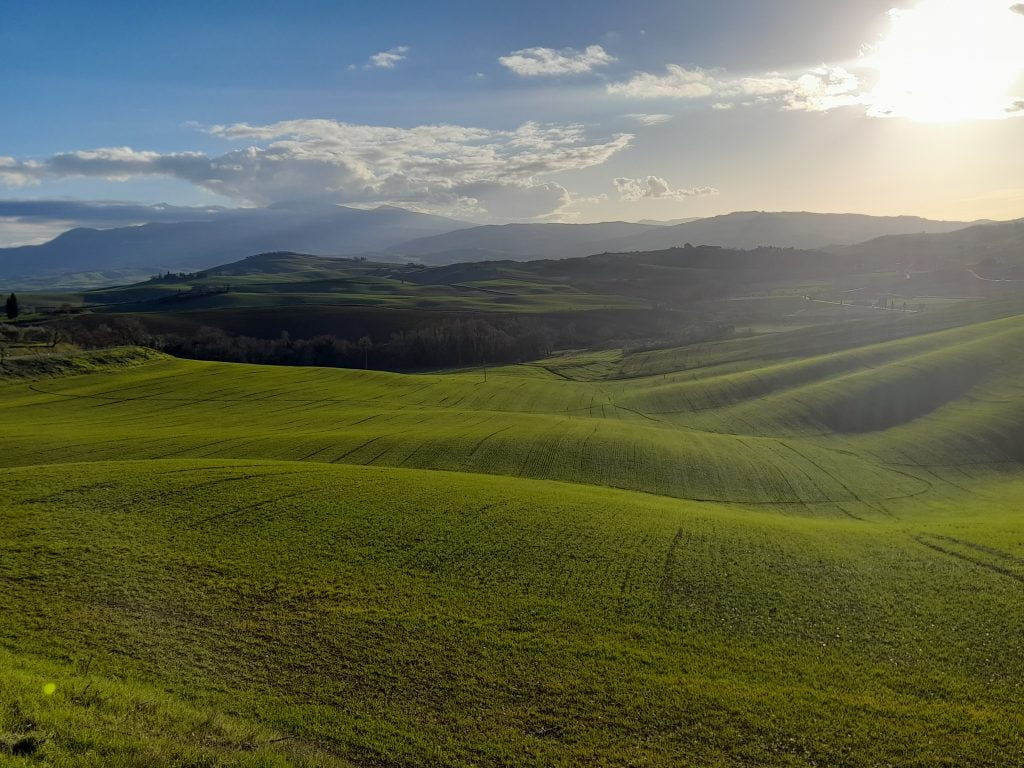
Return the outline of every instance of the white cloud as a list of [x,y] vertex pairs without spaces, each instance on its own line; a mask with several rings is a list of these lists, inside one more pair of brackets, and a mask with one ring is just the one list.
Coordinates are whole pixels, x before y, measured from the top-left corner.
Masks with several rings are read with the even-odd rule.
[[669,122],[673,116],[668,114],[631,113],[630,113],[622,117],[633,120],[642,125],[647,126],[654,126],[663,124]]
[[0,181],[12,186],[70,177],[95,177],[114,180],[151,176],[175,177],[208,191],[249,204],[262,205],[303,202],[355,204],[392,203],[442,212],[470,212],[504,218],[525,218],[553,213],[569,199],[566,190],[545,176],[600,165],[631,142],[632,134],[620,134],[603,141],[589,141],[580,125],[526,123],[514,130],[499,131],[454,125],[428,125],[409,128],[357,125],[327,120],[293,120],[264,125],[236,124],[211,127],[208,133],[227,140],[248,142],[247,146],[216,155],[192,152],[162,154],[120,147],[62,153],[40,160],[0,159]]
[[824,65],[794,78],[773,72],[760,77],[749,77],[721,83],[720,91],[723,96],[738,98],[746,103],[773,103],[785,110],[819,112],[847,106],[862,104],[861,84],[857,76],[842,67]]
[[583,74],[616,61],[616,58],[607,53],[601,45],[590,45],[584,51],[568,48],[559,50],[550,48],[536,47],[518,50],[498,59],[499,63],[516,74],[522,76],[550,76]]
[[856,76],[841,67],[825,66],[797,75],[770,73],[748,77],[730,77],[719,71],[696,68],[689,69],[673,64],[666,66],[666,74],[638,73],[626,82],[610,83],[607,87],[608,93],[635,99],[666,99],[685,100],[714,99],[712,109],[728,109],[737,105],[770,104],[787,110],[822,111],[861,103],[859,95],[860,82]]
[[29,186],[38,183],[34,165],[31,161],[25,162],[19,162],[15,158],[7,156],[0,156],[0,180],[8,186],[15,187]]
[[668,64],[663,74],[640,72],[625,81],[608,83],[607,93],[634,99],[661,100],[706,100],[714,110],[761,105],[792,111],[825,112],[844,107],[859,107],[870,117],[901,117],[921,121],[961,121],[996,119],[1021,115],[1019,86],[1024,70],[1024,19],[1024,3],[1011,4],[1005,0],[917,0],[913,7],[888,11],[888,29],[881,38],[863,47],[859,60],[848,65],[824,64],[808,71],[770,72],[745,76],[732,76],[722,71]]
[[457,194],[463,204],[469,201],[471,208],[482,209],[506,219],[532,219],[556,214],[572,200],[568,191],[562,185],[552,182],[529,185],[504,184],[498,181],[481,181],[462,185],[457,188]]
[[607,93],[638,99],[696,99],[711,96],[715,91],[716,79],[710,71],[699,68],[689,69],[673,64],[668,64],[665,75],[656,75],[648,73],[637,73],[629,81],[607,84]]
[[379,52],[370,56],[365,67],[367,69],[379,68],[380,69],[394,69],[397,64],[405,60],[410,49],[408,46],[397,46],[385,51]]
[[681,200],[692,197],[718,194],[718,190],[708,186],[686,189],[673,189],[665,179],[651,175],[639,178],[618,177],[613,180],[621,201],[635,202],[645,199],[664,199]]

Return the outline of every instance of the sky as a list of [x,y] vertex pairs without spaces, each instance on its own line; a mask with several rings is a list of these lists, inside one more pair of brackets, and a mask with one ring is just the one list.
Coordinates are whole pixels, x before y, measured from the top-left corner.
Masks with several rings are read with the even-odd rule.
[[0,245],[41,242],[74,225],[107,226],[184,217],[180,207],[242,206],[395,205],[475,222],[644,220],[708,216],[738,210],[808,210],[969,220],[1024,218],[1024,4],[1006,0],[737,0],[725,3],[654,0],[379,2],[190,2],[151,4],[115,0],[35,3],[0,1]]

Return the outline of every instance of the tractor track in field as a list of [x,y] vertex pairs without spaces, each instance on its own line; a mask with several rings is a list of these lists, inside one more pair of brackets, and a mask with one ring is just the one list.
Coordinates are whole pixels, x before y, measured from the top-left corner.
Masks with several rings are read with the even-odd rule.
[[506,431],[512,428],[512,424],[501,428],[481,438],[475,443],[467,456],[467,460],[472,459],[482,447],[486,441],[501,433]]
[[998,563],[987,562],[979,557],[956,551],[948,545],[960,546],[982,554],[1018,565],[1024,565],[1024,560],[996,549],[946,536],[934,534],[920,534],[912,537],[915,542],[933,551],[989,571],[996,574],[1024,584],[1024,574]]
[[306,489],[308,490],[298,491],[292,493],[280,495],[273,498],[214,514],[196,521],[192,525],[192,527],[197,527],[205,525],[211,522],[220,520],[240,514],[258,509],[286,500],[310,495],[316,492],[316,489]]
[[232,437],[201,444],[197,445],[188,446],[163,455],[159,459],[169,459],[187,453],[195,451],[200,451],[218,445],[234,442],[237,438]]
[[[194,490],[203,489],[232,482],[251,480],[260,478],[299,474],[303,474],[303,471],[286,471],[282,472],[257,473],[216,479],[198,483],[191,483],[183,490],[189,492]],[[69,493],[86,492],[93,490],[100,490],[107,487],[115,487],[113,483],[105,482],[69,487],[57,493],[22,500],[22,504],[51,503],[59,501]],[[145,498],[156,498],[167,494],[181,492],[176,490],[174,491],[164,491],[150,494]],[[171,472],[159,474],[173,474]]]
[[962,546],[1016,565],[1024,566],[1024,558],[1016,556],[998,549],[985,545],[967,541],[949,536],[940,534],[923,534],[933,539],[937,539]]
[[[107,404],[139,402],[163,402],[183,405],[209,405],[222,403],[237,404],[251,404],[269,401],[276,403],[355,406],[365,409],[379,401],[380,397],[356,399],[352,398],[323,398],[245,397],[212,399],[194,398],[156,398],[147,396],[125,397],[47,391],[30,385],[36,394],[73,399],[100,400]],[[408,404],[394,404],[390,407],[396,411],[423,411],[450,412],[469,396],[464,394],[454,402],[443,405]],[[500,408],[472,408],[475,412],[511,415],[552,415],[563,411],[540,411]]]
[[672,575],[675,569],[678,555],[684,536],[683,528],[678,528],[675,533],[664,557],[661,577],[659,587],[659,602],[658,613],[659,621],[663,623],[667,617],[674,592],[672,584]]
[[[782,440],[778,440],[779,444],[813,466],[824,476],[835,482],[849,494],[856,503],[868,504],[864,500],[857,492],[841,479],[814,460]],[[853,519],[862,520],[862,519],[851,513],[840,505],[837,508],[845,515]],[[815,481],[808,473],[808,478]]]
[[326,450],[331,447],[330,442],[320,448],[308,454],[297,459],[297,461],[308,461]]
[[158,476],[198,472],[202,472],[239,469],[249,469],[260,465],[256,460],[251,463],[236,465],[217,465],[205,467],[190,467],[182,469],[169,470],[153,473]]

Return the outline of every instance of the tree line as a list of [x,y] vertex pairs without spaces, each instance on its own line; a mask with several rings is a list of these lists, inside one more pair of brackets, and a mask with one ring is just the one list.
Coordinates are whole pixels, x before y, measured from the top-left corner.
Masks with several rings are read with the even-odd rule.
[[453,367],[491,363],[512,363],[543,357],[550,353],[550,339],[543,330],[523,327],[511,331],[497,328],[481,319],[447,321],[420,329],[392,334],[388,340],[380,342],[364,336],[354,341],[325,334],[306,339],[294,339],[286,331],[274,340],[228,334],[221,329],[206,327],[189,336],[171,335],[163,338],[159,348],[175,356],[196,359],[268,364],[382,369],[393,370]]
[[419,370],[525,362],[549,356],[556,349],[624,347],[634,351],[712,341],[733,336],[734,328],[730,322],[687,319],[667,312],[644,312],[645,324],[630,327],[627,322],[587,324],[574,320],[525,317],[484,317],[444,318],[414,328],[349,338],[327,333],[295,338],[285,330],[275,337],[260,337],[229,332],[219,327],[204,326],[182,332],[169,329],[157,333],[140,318],[152,319],[148,316],[66,316],[47,327],[59,333],[60,338],[87,349],[134,345],[150,347],[181,358],[244,363],[379,369],[384,370]]
[[366,336],[353,340],[327,334],[306,338],[292,338],[286,331],[271,339],[230,334],[219,328],[205,326],[193,333],[154,335],[135,317],[118,317],[91,328],[70,319],[61,326],[65,336],[80,347],[93,348],[126,345],[148,346],[182,358],[250,363],[400,370],[466,366],[490,363],[511,363],[540,358],[550,354],[553,345],[550,329],[527,319],[514,321],[500,327],[481,319],[450,319],[416,329],[392,333],[388,339],[379,341]]

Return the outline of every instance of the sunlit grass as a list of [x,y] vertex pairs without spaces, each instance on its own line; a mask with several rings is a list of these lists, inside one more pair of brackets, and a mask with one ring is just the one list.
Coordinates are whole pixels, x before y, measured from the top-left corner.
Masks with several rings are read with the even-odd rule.
[[644,353],[578,352],[523,366],[424,375],[192,362],[127,349],[9,364],[0,391],[0,608],[0,762],[78,766],[210,765],[683,766],[1007,766],[1024,747],[1020,595],[1024,572],[1020,420],[1022,320],[992,305],[902,322],[808,330]]

